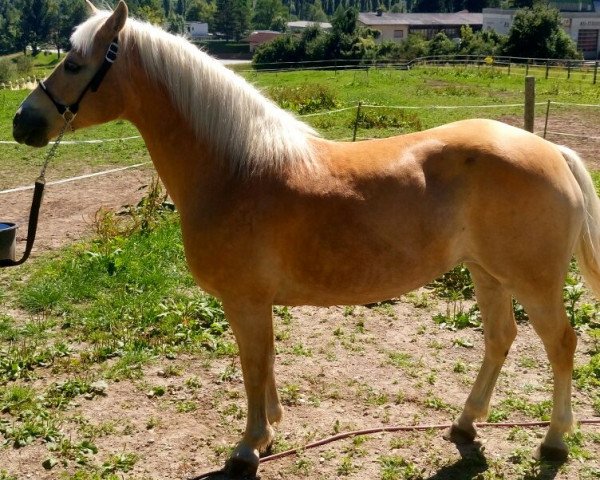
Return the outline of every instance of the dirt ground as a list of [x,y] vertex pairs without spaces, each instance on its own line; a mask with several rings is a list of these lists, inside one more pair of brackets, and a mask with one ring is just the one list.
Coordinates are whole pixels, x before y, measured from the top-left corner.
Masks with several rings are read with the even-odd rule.
[[[454,331],[440,329],[431,318],[452,306],[424,289],[388,304],[371,307],[293,308],[289,322],[276,317],[277,350],[276,373],[287,414],[277,430],[276,449],[297,446],[343,431],[381,426],[447,423],[457,416],[475,377],[484,352],[481,329]],[[65,413],[64,428],[75,430],[79,418],[97,426],[111,422],[115,431],[95,440],[101,455],[133,451],[139,458],[132,470],[121,478],[166,480],[186,478],[222,465],[230,446],[238,440],[245,423],[245,399],[238,361],[208,357],[161,359],[146,369],[143,381],[109,382],[106,396],[74,402]],[[375,434],[360,440],[345,440],[264,465],[259,469],[263,480],[293,479],[431,479],[556,478],[563,479],[596,478],[600,473],[600,427],[583,425],[585,455],[577,455],[563,466],[541,465],[529,461],[530,453],[544,433],[544,428],[522,429],[483,428],[477,445],[459,449],[442,439],[440,431]],[[128,171],[59,186],[48,186],[34,256],[91,235],[93,215],[100,206],[115,208],[138,201],[153,172],[148,168]],[[520,400],[533,404],[551,399],[551,376],[542,346],[528,324],[520,324],[519,335],[508,358],[493,399],[493,408],[507,410],[508,421],[535,420],[515,406]],[[52,480],[60,477],[61,468],[46,472],[40,464],[49,456],[45,445],[39,443],[19,449],[0,448],[0,467],[20,479]],[[0,216],[25,225],[31,192],[0,196]],[[597,140],[570,138],[559,141],[581,152],[591,168],[600,168]],[[595,418],[589,393],[575,390],[573,397],[576,418]],[[582,336],[577,350],[577,364],[589,361],[590,340]],[[551,129],[576,131],[587,122],[551,123]],[[159,398],[146,395],[152,386],[164,386],[167,393]],[[179,412],[176,405],[185,400],[196,404],[195,411]],[[186,387],[186,379],[196,377],[202,386],[193,390]],[[164,371],[175,364],[180,375],[165,377]],[[26,232],[19,230],[19,253]],[[512,408],[506,407],[506,399],[513,399]]]

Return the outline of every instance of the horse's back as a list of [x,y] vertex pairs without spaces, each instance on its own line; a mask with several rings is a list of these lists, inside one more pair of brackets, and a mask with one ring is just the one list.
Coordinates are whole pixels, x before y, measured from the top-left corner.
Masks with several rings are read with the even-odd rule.
[[[561,257],[570,256],[575,239],[579,233],[582,211],[581,193],[557,147],[531,134],[498,122],[483,120],[468,120],[413,134],[352,144],[324,142],[320,146],[326,170],[303,183],[300,179],[294,182],[299,209],[286,209],[286,227],[277,232],[286,238],[283,265],[296,283],[306,283],[299,289],[298,298],[317,284],[321,303],[351,303],[380,299],[409,290],[426,282],[459,262],[476,262],[503,278],[514,274],[518,263],[521,272],[540,267],[540,254]],[[304,303],[294,298],[291,303]]]

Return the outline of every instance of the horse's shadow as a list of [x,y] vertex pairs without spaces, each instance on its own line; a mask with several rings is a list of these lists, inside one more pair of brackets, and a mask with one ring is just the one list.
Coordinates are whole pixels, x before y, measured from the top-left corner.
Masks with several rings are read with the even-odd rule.
[[[444,466],[434,474],[427,478],[427,480],[469,480],[474,479],[489,469],[490,465],[485,456],[481,443],[476,442],[463,445],[456,445],[461,457],[458,461],[451,465]],[[551,480],[555,478],[560,467],[565,462],[536,462],[533,468],[523,476],[523,480]]]

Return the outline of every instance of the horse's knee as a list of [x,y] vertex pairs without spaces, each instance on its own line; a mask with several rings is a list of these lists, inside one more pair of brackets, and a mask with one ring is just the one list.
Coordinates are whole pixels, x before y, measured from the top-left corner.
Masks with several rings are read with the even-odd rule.
[[577,343],[577,336],[570,324],[567,324],[561,333],[549,341],[546,341],[546,348],[548,357],[554,369],[565,370],[571,371],[573,367],[573,361]]
[[485,355],[493,360],[503,362],[509,352],[510,348],[516,337],[517,333],[516,325],[511,317],[511,320],[495,330],[490,329],[485,336]]

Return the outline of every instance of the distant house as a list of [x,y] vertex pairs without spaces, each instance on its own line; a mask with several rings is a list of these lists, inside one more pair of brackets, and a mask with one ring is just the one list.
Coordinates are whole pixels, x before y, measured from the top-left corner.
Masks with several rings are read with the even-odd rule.
[[375,13],[367,12],[359,13],[358,23],[362,26],[371,28],[382,32],[377,41],[389,40],[399,42],[404,40],[411,34],[419,34],[428,39],[432,39],[438,32],[443,32],[450,38],[460,38],[460,28],[465,25],[469,26],[475,31],[482,29],[483,21],[483,15],[479,13],[460,12],[454,13],[389,13],[380,11]]
[[309,27],[317,25],[323,30],[327,31],[332,29],[331,23],[325,22],[301,21],[291,21],[286,23],[288,30],[294,33],[298,33],[304,30]]
[[209,36],[208,28],[208,24],[206,23],[194,21],[185,21],[185,32],[190,38],[195,39],[204,38]]
[[257,47],[273,40],[278,37],[282,33],[277,31],[264,30],[252,31],[247,38],[250,46],[250,52],[254,52]]

